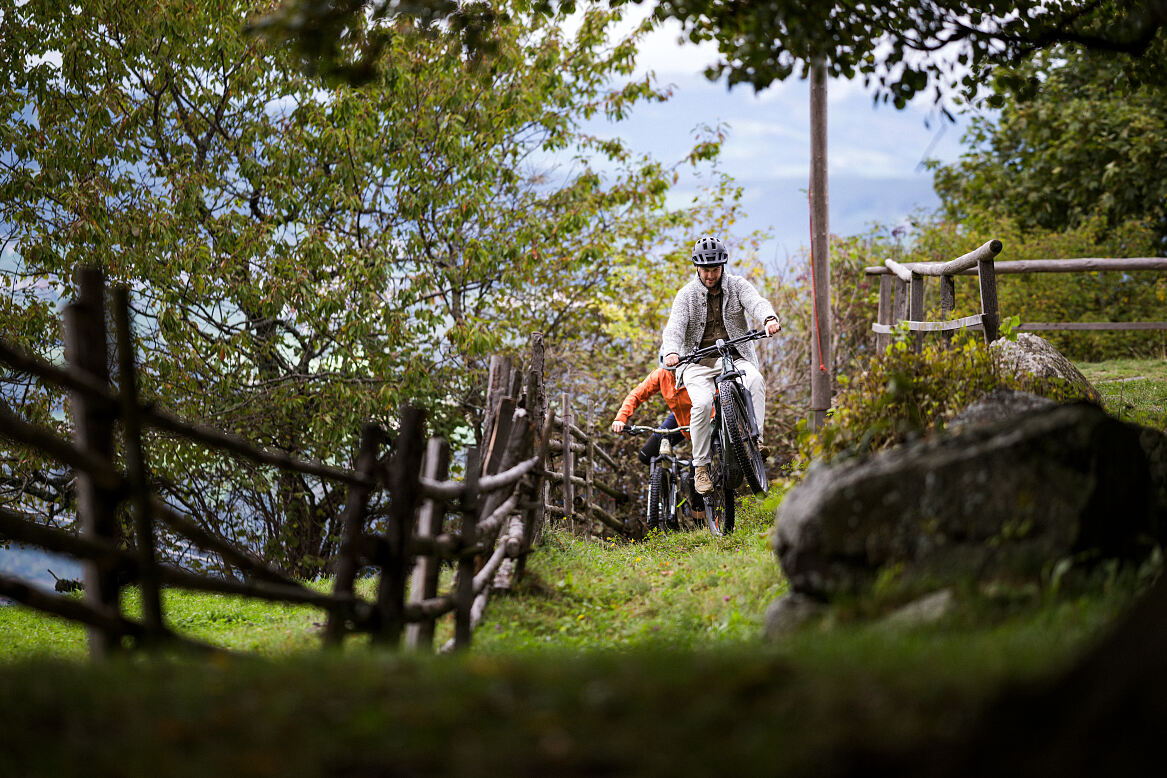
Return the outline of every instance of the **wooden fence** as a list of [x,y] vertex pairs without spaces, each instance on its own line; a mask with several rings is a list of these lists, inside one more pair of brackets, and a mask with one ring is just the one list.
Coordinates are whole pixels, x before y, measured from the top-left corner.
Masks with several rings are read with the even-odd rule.
[[[963,328],[984,330],[986,342],[990,343],[998,337],[1000,318],[998,309],[996,275],[1001,274],[1072,272],[1167,270],[1167,258],[1096,258],[995,261],[1003,245],[997,240],[991,240],[973,251],[947,263],[929,262],[899,263],[889,259],[883,265],[865,268],[865,274],[880,276],[880,298],[877,321],[871,327],[877,334],[877,347],[881,349],[886,346],[897,323],[905,323],[911,332],[950,332]],[[1021,331],[1062,330],[1104,331],[1109,330],[1167,330],[1167,322],[1101,322],[1023,322],[1017,329]],[[955,307],[955,278],[959,275],[976,275],[979,281],[982,313],[947,321],[947,316]],[[940,278],[941,321],[924,321],[924,277]]]
[[[79,535],[41,525],[28,515],[0,507],[0,537],[80,558],[85,564],[85,601],[64,597],[0,574],[0,594],[34,608],[88,625],[91,655],[101,657],[131,647],[178,646],[206,651],[221,650],[175,633],[166,623],[160,589],[166,586],[316,606],[328,614],[323,643],[337,646],[348,634],[367,633],[377,645],[423,648],[433,646],[435,620],[453,611],[454,635],[442,648],[466,648],[482,615],[496,576],[505,564],[519,569],[542,522],[544,469],[554,418],[543,415],[542,337],[532,338],[532,367],[521,382],[495,387],[483,450],[470,449],[464,481],[446,480],[450,449],[444,440],[424,438],[424,412],[410,407],[403,411],[395,440],[386,456],[387,430],[370,422],[362,431],[355,470],[338,468],[253,445],[236,436],[191,423],[139,401],[127,290],[116,287],[112,293],[119,391],[113,391],[107,366],[104,279],[99,271],[88,269],[78,272],[79,297],[65,309],[66,367],[60,368],[0,341],[0,363],[69,390],[75,431],[71,442],[0,407],[0,436],[48,455],[77,472]],[[339,481],[349,488],[341,522],[342,535],[331,593],[315,591],[248,553],[204,531],[192,518],[180,514],[151,492],[144,430],[159,429],[262,465]],[[160,563],[155,548],[156,523],[230,562],[246,580],[205,576]],[[386,488],[391,496],[388,520],[383,534],[369,533],[366,522],[371,495]],[[375,599],[364,599],[353,591],[358,570],[367,564],[380,569]],[[141,620],[130,618],[120,610],[120,592],[127,584],[141,587]],[[132,549],[119,534],[118,511],[129,507],[135,527]],[[439,563],[452,561],[457,568],[450,590],[438,593]],[[458,530],[446,530],[442,519],[448,511],[461,516]],[[115,448],[115,427],[121,423],[123,448],[119,462]]]

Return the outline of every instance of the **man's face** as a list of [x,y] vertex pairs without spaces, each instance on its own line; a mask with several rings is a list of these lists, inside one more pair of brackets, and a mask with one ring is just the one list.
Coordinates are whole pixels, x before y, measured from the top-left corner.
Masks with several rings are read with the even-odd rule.
[[708,289],[714,288],[720,280],[722,275],[723,266],[718,265],[714,266],[702,266],[697,268],[698,276],[704,286]]

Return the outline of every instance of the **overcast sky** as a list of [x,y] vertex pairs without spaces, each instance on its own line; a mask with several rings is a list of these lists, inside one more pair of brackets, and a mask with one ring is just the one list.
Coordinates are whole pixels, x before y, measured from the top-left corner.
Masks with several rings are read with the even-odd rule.
[[[693,144],[695,128],[701,124],[728,124],[729,136],[723,148],[722,167],[744,190],[743,199],[749,218],[741,231],[766,230],[774,236],[763,245],[761,260],[780,263],[809,243],[808,186],[810,154],[809,82],[793,78],[755,95],[751,86],[727,88],[725,81],[709,82],[701,71],[716,59],[713,45],[677,44],[679,25],[672,24],[651,35],[640,49],[639,72],[652,71],[660,83],[676,85],[675,96],[665,104],[640,106],[616,131],[637,150],[649,152],[662,161],[678,159]],[[873,223],[896,225],[918,209],[932,210],[938,203],[931,187],[931,173],[920,164],[927,157],[949,162],[959,157],[965,121],[954,124],[939,117],[925,99],[899,112],[887,104],[876,107],[861,81],[831,81],[828,85],[828,192],[831,232],[842,235],[863,232]],[[696,190],[681,185],[676,194],[677,203],[688,201]],[[605,132],[598,124],[592,131]]]

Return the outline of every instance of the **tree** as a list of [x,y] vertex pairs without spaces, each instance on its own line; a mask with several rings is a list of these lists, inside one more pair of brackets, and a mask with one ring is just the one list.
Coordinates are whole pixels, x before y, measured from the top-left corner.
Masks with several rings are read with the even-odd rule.
[[[1162,40],[1167,11],[1165,0],[991,0],[973,3],[953,0],[890,0],[874,3],[763,0],[747,3],[727,3],[716,0],[656,0],[655,16],[679,20],[692,42],[716,40],[722,59],[708,71],[711,78],[726,76],[730,84],[747,83],[760,90],[797,72],[805,77],[812,58],[821,57],[830,76],[852,77],[860,73],[878,98],[902,108],[915,94],[931,90],[938,102],[945,89],[972,95],[997,66],[1012,64],[1059,44],[1077,44],[1089,49],[1143,57],[1154,42]],[[484,2],[454,3],[449,0],[424,0],[404,6],[389,0],[286,0],[259,25],[267,33],[292,39],[310,68],[341,78],[369,78],[376,55],[393,33],[377,23],[394,13],[407,13],[417,30],[451,30],[469,49],[490,51],[492,26],[499,17],[493,5]],[[575,0],[535,0],[534,8],[574,10]]]
[[[473,428],[486,354],[519,347],[533,328],[555,338],[606,337],[596,306],[623,285],[659,272],[643,252],[681,218],[662,208],[672,171],[657,161],[634,157],[618,142],[580,133],[581,119],[601,111],[618,118],[635,102],[665,98],[650,82],[621,80],[631,72],[636,39],[607,42],[611,13],[592,11],[572,38],[551,19],[514,15],[494,26],[490,62],[469,60],[456,39],[415,34],[401,21],[371,84],[326,90],[300,73],[286,48],[244,34],[242,24],[255,10],[240,0],[160,3],[150,15],[114,0],[93,0],[82,9],[49,0],[7,1],[0,7],[5,44],[0,59],[0,212],[5,227],[3,335],[42,355],[61,353],[54,309],[71,294],[71,270],[91,262],[132,287],[144,396],[161,405],[295,455],[343,463],[352,455],[361,423],[372,418],[393,427],[400,403],[426,406],[438,434]],[[319,481],[252,468],[158,437],[149,448],[156,484],[166,500],[228,538],[252,546],[299,575],[312,575],[334,546],[343,490]],[[49,516],[69,518],[71,475],[7,448],[0,459],[0,499]],[[0,398],[22,414],[64,428],[64,401],[27,376],[0,374]],[[699,144],[694,159],[716,154],[716,143]],[[552,155],[571,164],[553,169]]]
[[1167,88],[1162,71],[1167,44],[1160,38],[1155,49],[1160,53],[1141,68],[1076,49],[1056,49],[1002,74],[997,90],[1003,104],[998,117],[974,116],[964,141],[972,148],[957,163],[937,169],[935,185],[948,217],[961,220],[1010,217],[1045,230],[1075,229],[1097,215],[1112,230],[1131,220],[1146,222],[1158,235],[1160,250],[1167,248]]

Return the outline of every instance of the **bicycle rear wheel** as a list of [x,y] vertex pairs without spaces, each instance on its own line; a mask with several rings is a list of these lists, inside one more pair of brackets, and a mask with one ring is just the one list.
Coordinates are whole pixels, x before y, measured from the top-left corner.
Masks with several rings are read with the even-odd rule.
[[756,494],[764,493],[768,487],[768,477],[765,470],[764,461],[757,447],[757,443],[752,434],[744,389],[733,381],[723,381],[718,388],[720,403],[724,426],[728,437],[727,446],[730,450],[723,453],[728,458],[732,458],[742,473],[751,490]]
[[665,523],[669,514],[671,486],[668,472],[663,467],[655,467],[650,476],[648,509],[647,510],[646,523],[649,530],[656,528],[664,529]]

